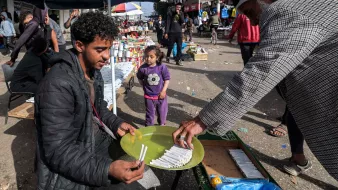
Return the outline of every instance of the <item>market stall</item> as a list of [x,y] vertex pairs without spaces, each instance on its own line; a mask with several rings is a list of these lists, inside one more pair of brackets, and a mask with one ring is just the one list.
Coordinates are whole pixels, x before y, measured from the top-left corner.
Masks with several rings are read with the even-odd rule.
[[[142,37],[138,38],[123,38],[122,40],[114,41],[113,46],[112,60],[114,67],[113,70],[109,64],[101,69],[102,76],[104,81],[104,98],[108,104],[108,108],[113,109],[114,103],[112,91],[114,90],[117,95],[121,94],[125,92],[124,90],[130,91],[133,86],[134,80],[134,76],[137,70],[143,63],[143,51],[145,47],[151,45],[155,45],[155,44],[150,37]],[[13,109],[8,113],[9,117],[24,119],[34,119],[34,98],[30,98],[24,103]],[[114,70],[115,78],[115,84],[112,83],[112,71]]]

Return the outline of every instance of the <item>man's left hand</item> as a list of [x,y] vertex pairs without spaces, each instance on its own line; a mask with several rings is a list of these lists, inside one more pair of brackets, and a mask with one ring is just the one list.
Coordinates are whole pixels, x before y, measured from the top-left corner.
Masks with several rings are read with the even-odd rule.
[[135,132],[133,131],[137,130],[132,126],[129,124],[125,122],[123,122],[118,129],[117,132],[120,137],[122,137],[128,133],[128,131],[131,135],[135,135]]

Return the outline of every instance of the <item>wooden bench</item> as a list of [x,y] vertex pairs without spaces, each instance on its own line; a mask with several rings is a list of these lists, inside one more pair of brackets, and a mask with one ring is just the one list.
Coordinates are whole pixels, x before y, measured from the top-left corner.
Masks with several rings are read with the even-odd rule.
[[11,117],[22,119],[29,119],[33,120],[34,118],[34,105],[35,104],[26,102],[16,107],[8,112],[8,116]]

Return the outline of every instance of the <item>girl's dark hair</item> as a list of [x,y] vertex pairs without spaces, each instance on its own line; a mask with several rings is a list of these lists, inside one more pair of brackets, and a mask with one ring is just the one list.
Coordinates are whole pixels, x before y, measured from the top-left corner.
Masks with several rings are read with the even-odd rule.
[[145,55],[149,53],[150,51],[154,50],[155,52],[155,54],[157,58],[158,64],[161,64],[162,62],[163,57],[164,59],[164,54],[160,49],[160,48],[154,45],[150,46],[148,46],[145,50]]

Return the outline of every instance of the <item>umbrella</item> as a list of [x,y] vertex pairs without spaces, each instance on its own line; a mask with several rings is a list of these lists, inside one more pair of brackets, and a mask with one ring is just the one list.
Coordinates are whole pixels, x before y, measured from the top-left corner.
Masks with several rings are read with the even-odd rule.
[[141,8],[140,6],[134,3],[124,3],[120,4],[114,7],[113,8],[112,12],[117,12],[115,13],[122,12],[127,12],[135,10],[140,10]]
[[122,13],[112,13],[111,16],[127,16],[125,15],[129,16],[138,15],[142,15],[143,13],[143,11],[141,10],[135,10],[131,11]]
[[[30,3],[42,9],[44,9],[44,3],[46,3],[49,8],[52,9],[85,9],[100,8],[104,7],[104,1],[102,0],[20,0],[25,2]],[[111,1],[111,5],[117,5],[121,3],[125,3],[133,0],[109,0]],[[158,2],[161,0],[136,0],[139,2]]]

